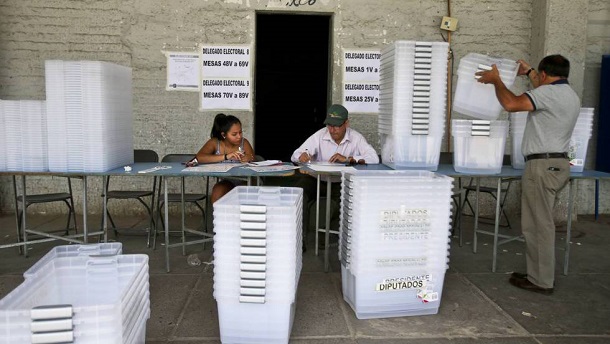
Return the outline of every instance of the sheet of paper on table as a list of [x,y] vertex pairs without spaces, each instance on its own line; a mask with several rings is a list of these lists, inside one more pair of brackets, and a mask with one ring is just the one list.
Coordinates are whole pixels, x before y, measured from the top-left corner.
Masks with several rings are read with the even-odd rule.
[[324,162],[313,162],[306,166],[315,171],[322,172],[335,172],[352,171],[356,171],[356,169],[352,166],[347,166],[343,164],[332,163]]
[[242,166],[245,164],[237,163],[215,163],[213,164],[203,164],[191,167],[187,167],[182,170],[184,172],[227,172],[232,168]]
[[248,163],[249,166],[255,166],[259,167],[266,166],[281,165],[283,161],[279,160],[266,160],[262,161],[252,162]]
[[262,172],[260,173],[269,172],[277,172],[293,170],[301,168],[299,167],[301,166],[287,165],[274,165],[270,166],[251,166],[245,167],[252,170],[256,172]]

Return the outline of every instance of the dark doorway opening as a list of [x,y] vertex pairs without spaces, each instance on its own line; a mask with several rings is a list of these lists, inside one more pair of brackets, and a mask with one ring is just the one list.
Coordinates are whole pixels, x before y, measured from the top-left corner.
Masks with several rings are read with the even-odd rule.
[[256,153],[267,159],[279,159],[289,161],[293,152],[305,139],[323,126],[328,99],[330,30],[331,15],[264,14],[259,13],[256,18],[256,44],[254,126],[254,146]]

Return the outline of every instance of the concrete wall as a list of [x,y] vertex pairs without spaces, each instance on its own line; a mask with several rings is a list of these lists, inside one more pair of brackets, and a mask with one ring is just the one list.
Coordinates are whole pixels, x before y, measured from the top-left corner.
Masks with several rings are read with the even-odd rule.
[[[195,51],[199,43],[224,44],[250,44],[254,46],[255,11],[333,14],[332,85],[332,101],[340,102],[341,96],[341,48],[379,48],[396,40],[441,41],[440,18],[447,13],[447,1],[395,0],[170,0],[161,1],[139,0],[100,0],[96,1],[56,0],[5,0],[0,3],[0,99],[44,99],[44,59],[72,59],[105,60],[133,68],[134,116],[134,144],[136,148],[152,148],[161,155],[178,152],[195,152],[207,137],[215,112],[198,112],[198,92],[165,92],[165,58],[161,51]],[[451,6],[452,16],[459,19],[458,31],[452,35],[452,47],[455,57],[454,72],[461,57],[470,51],[516,59],[523,58],[533,62],[538,56],[532,56],[532,40],[541,35],[553,36],[539,25],[538,1],[526,0],[477,1],[472,0],[453,1]],[[608,22],[610,18],[608,1],[602,0],[589,0],[585,77],[582,89],[583,103],[595,106],[599,82],[594,79],[599,66],[599,55],[610,53]],[[353,114],[350,118],[351,126],[362,132],[377,148],[376,115]],[[0,209],[6,213],[12,210],[12,185],[8,177],[0,177]],[[96,178],[89,178],[90,212],[100,212],[101,181]],[[247,138],[252,139],[254,112],[231,112],[242,120]],[[34,186],[41,178],[30,178],[29,185],[36,191],[46,191],[60,186],[57,179]],[[586,201],[592,198],[591,191],[581,187],[579,198]],[[524,80],[519,80],[513,89],[518,92],[525,90],[527,86]],[[518,195],[511,195],[511,207],[518,212]],[[80,203],[80,184],[75,182],[77,199]],[[610,211],[610,202],[603,202],[603,211]],[[549,0],[550,4],[563,4],[566,0]],[[592,209],[587,205],[580,212],[590,213]],[[571,8],[555,10],[557,16]]]

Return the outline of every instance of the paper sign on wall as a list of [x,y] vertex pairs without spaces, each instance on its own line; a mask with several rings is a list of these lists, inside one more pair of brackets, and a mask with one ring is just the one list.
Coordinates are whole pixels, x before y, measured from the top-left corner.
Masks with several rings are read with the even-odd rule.
[[381,53],[377,50],[349,50],[345,49],[343,53],[343,104],[350,112],[367,113],[379,113],[379,79],[380,61]]
[[164,52],[167,59],[167,71],[166,90],[171,91],[177,90],[194,91],[200,91],[200,61],[198,53],[188,52]]
[[203,45],[201,48],[201,87],[200,110],[224,109],[239,110],[251,110],[251,49],[249,45],[241,46],[227,45],[221,46]]

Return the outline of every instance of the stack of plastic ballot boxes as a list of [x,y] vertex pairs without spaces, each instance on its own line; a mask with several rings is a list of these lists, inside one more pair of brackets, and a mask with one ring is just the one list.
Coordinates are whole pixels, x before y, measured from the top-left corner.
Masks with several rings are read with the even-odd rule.
[[[452,135],[454,139],[454,168],[457,172],[477,174],[491,174],[500,173],[503,161],[505,143],[508,135],[508,121],[496,120],[502,112],[502,107],[497,99],[493,85],[479,83],[475,75],[477,71],[491,70],[493,63],[497,66],[501,79],[508,88],[512,86],[516,78],[519,66],[515,60],[492,57],[485,55],[473,53],[469,53],[460,60],[458,71],[458,81],[453,102],[453,111],[477,119],[475,120],[452,120]],[[482,148],[487,145],[491,147]]]
[[582,172],[584,169],[589,141],[592,135],[594,108],[581,108],[577,121],[570,140],[568,155],[570,160],[570,172]]
[[132,100],[132,77],[131,68],[101,61],[74,61],[46,60],[45,65],[49,171],[54,172],[102,172],[133,163]]
[[37,100],[0,100],[0,171],[20,171],[41,172],[48,171],[47,148],[47,129],[46,108],[45,101]]
[[509,114],[510,124],[510,134],[512,143],[511,150],[511,164],[514,169],[525,169],[525,159],[522,153],[521,149],[524,133],[525,127],[527,122],[527,118],[528,112],[517,112]]
[[380,138],[382,161],[391,167],[398,168],[436,170],[438,166],[441,143],[444,135],[447,92],[447,70],[448,44],[444,42],[397,41],[381,50],[380,85],[378,127]]
[[145,344],[146,323],[150,315],[148,255],[121,255],[121,243],[103,244],[58,246],[53,249],[24,274],[25,281],[0,301],[0,343],[22,344],[28,343],[124,344]]
[[238,186],[214,203],[214,295],[218,308],[221,343],[288,343],[295,314],[296,293],[302,265],[302,188],[266,187],[252,187]]
[[[581,108],[580,112],[571,137],[569,145],[568,153],[570,161],[570,172],[582,172],[584,168],[589,141],[592,134],[594,110],[594,108]],[[525,166],[525,160],[521,148],[528,112],[510,113],[512,148],[511,162],[514,169],[523,169]]]
[[341,263],[343,297],[352,308],[359,319],[379,318],[436,314],[440,305],[445,272],[448,267],[451,203],[453,179],[430,171],[397,170],[391,171],[359,171],[343,173],[339,256]]

